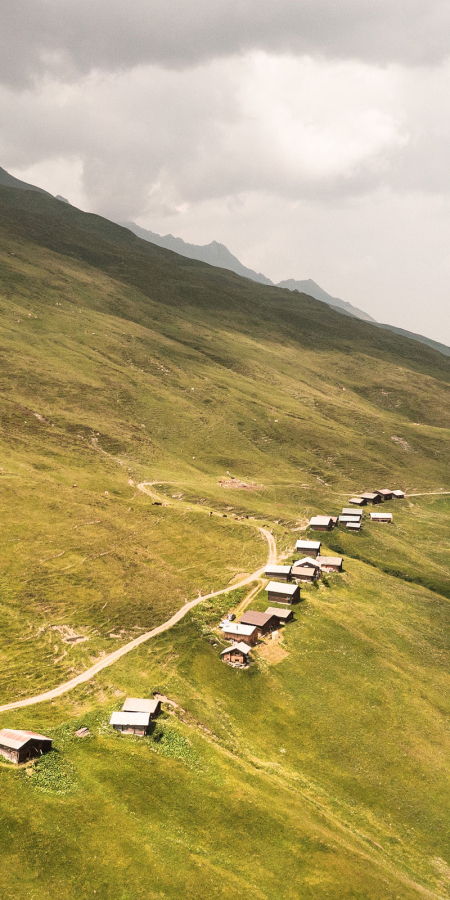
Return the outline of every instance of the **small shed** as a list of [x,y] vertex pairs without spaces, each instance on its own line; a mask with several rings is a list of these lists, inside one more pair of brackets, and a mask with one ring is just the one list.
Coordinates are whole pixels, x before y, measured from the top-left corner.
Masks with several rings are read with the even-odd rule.
[[275,615],[266,612],[262,612],[254,610],[246,610],[239,620],[241,624],[252,625],[258,628],[259,632],[263,635],[275,630],[278,626],[278,621]]
[[321,572],[320,567],[316,566],[315,567],[298,565],[294,562],[292,569],[292,577],[297,581],[303,583],[312,583],[320,577]]
[[349,500],[349,502],[353,505],[358,506],[362,506],[366,505],[367,501],[364,497],[354,497]]
[[283,584],[275,581],[271,581],[266,588],[269,603],[271,602],[284,603],[294,603],[300,600],[300,589],[298,585],[287,584]]
[[339,524],[345,524],[353,522],[360,523],[361,519],[361,517],[357,515],[342,515],[340,516],[339,517]]
[[376,512],[370,514],[371,520],[375,522],[386,523],[390,523],[393,521],[393,517],[392,513],[386,512]]
[[152,720],[160,712],[161,706],[161,702],[159,699],[127,698],[122,707],[122,712],[134,712],[149,713]]
[[294,618],[292,609],[287,609],[271,607],[268,607],[265,612],[268,614],[274,615],[277,619],[279,624],[284,624],[293,621],[293,617]]
[[277,565],[267,565],[265,569],[265,576],[270,579],[276,578],[283,581],[289,581],[291,576],[291,565]]
[[375,492],[380,495],[383,501],[392,500],[393,495],[393,491],[388,489],[382,489]]
[[351,508],[343,508],[342,511],[342,515],[349,515],[353,518],[357,517],[361,519],[363,514],[360,510],[356,510]]
[[331,516],[313,516],[310,520],[309,525],[309,529],[317,531],[328,531],[332,529],[333,525],[333,520]]
[[331,557],[319,556],[317,560],[320,564],[322,571],[325,571],[329,573],[334,572],[343,572],[343,557]]
[[397,490],[393,490],[392,494],[394,499],[404,499],[405,495],[405,494],[402,490],[396,489]]
[[257,643],[259,636],[259,629],[255,626],[246,624],[242,624],[239,622],[225,622],[222,627],[223,635],[226,640],[238,642],[242,642],[251,646]]
[[117,711],[112,713],[110,724],[117,731],[127,734],[134,734],[140,736],[147,735],[151,719],[150,713],[146,712],[132,712]]
[[226,662],[229,665],[238,668],[243,668],[249,665],[250,648],[246,644],[241,642],[225,649],[220,654],[222,661]]
[[295,550],[300,553],[303,553],[311,557],[316,558],[320,551],[321,543],[320,541],[298,540],[295,546]]
[[348,522],[346,523],[346,527],[349,531],[353,531],[358,532],[361,530],[361,523],[360,521],[358,522]]
[[13,763],[18,764],[39,757],[52,749],[52,740],[45,736],[29,731],[10,729],[5,728],[0,730],[0,755]]
[[366,492],[361,495],[361,498],[365,500],[367,504],[373,504],[371,505],[379,504],[382,500],[380,494],[376,492]]

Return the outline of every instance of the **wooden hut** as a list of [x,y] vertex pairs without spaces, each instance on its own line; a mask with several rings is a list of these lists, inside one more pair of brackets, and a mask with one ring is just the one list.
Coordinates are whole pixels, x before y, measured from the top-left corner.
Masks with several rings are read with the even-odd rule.
[[274,615],[254,610],[247,610],[241,617],[239,621],[242,624],[255,626],[262,636],[274,630],[278,627],[278,621]]
[[233,667],[239,668],[243,668],[249,665],[250,648],[244,643],[239,643],[223,650],[220,654],[222,661]]
[[386,489],[382,489],[375,492],[380,495],[383,501],[392,500],[393,494],[392,490]]
[[321,571],[320,566],[302,565],[300,560],[299,563],[295,562],[294,563],[291,570],[292,576],[297,582],[306,583],[312,583],[320,577]]
[[321,543],[320,541],[298,540],[296,543],[295,548],[296,552],[301,553],[314,558],[320,553]]
[[147,735],[152,715],[148,712],[133,712],[116,711],[111,714],[110,724],[114,729],[125,734],[134,734],[138,736],[142,736]]
[[23,763],[29,760],[39,757],[52,749],[52,740],[45,736],[29,731],[10,729],[4,728],[0,730],[0,755],[12,762],[16,764]]
[[155,718],[161,710],[161,700],[153,698],[152,699],[136,698],[127,698],[122,707],[122,712],[133,712],[150,713],[150,719]]
[[367,504],[371,504],[373,505],[381,503],[382,499],[378,492],[366,492],[361,495],[361,498],[365,500]]
[[393,519],[392,513],[387,512],[383,512],[379,512],[371,513],[370,516],[372,521],[378,523],[392,523]]
[[361,506],[362,506],[366,505],[367,501],[364,497],[354,497],[349,500],[349,501],[352,505]]
[[274,564],[272,565],[268,564],[265,569],[265,576],[270,579],[277,579],[281,581],[289,581],[291,576],[291,565],[278,565]]
[[394,499],[404,499],[405,495],[405,494],[402,490],[396,489],[397,490],[393,490],[392,493]]
[[227,640],[237,642],[242,642],[251,646],[257,643],[259,636],[259,629],[255,626],[238,622],[224,622],[222,626],[221,626],[224,638]]
[[350,531],[359,532],[361,529],[361,521],[357,521],[359,522],[347,522],[346,524],[346,528]]
[[345,525],[348,523],[354,522],[359,523],[361,522],[361,516],[357,515],[340,515],[339,518],[339,524],[341,525]]
[[317,561],[320,565],[322,570],[329,573],[336,572],[343,572],[343,557],[332,557],[318,556]]
[[351,508],[343,508],[341,514],[344,515],[348,515],[353,517],[351,518],[359,517],[357,518],[361,519],[363,514],[360,510],[356,510],[350,507]]
[[268,614],[274,615],[277,619],[279,625],[287,623],[293,621],[294,616],[292,609],[287,609],[271,607],[268,607],[265,612]]
[[310,520],[308,527],[312,530],[319,531],[328,531],[332,529],[333,525],[333,518],[330,516],[313,516]]
[[271,581],[266,588],[269,603],[275,602],[278,603],[294,603],[300,600],[300,589],[298,585],[288,584],[283,584],[275,581]]

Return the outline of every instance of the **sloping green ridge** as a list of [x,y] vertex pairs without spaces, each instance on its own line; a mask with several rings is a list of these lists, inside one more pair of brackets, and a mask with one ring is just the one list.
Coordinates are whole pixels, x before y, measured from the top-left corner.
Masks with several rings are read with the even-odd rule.
[[[267,549],[248,520],[232,520],[233,512],[273,526],[280,551],[291,548],[311,512],[338,511],[358,489],[398,485],[411,493],[448,490],[449,363],[440,353],[334,312],[313,299],[262,286],[142,242],[126,230],[37,193],[0,189],[1,437],[0,479],[3,519],[0,541],[0,682],[3,701],[52,686],[161,620],[198,592],[222,587],[237,573],[254,571],[265,559]],[[222,897],[232,889],[260,898],[380,898],[448,897],[449,747],[449,498],[431,495],[393,505],[394,527],[364,525],[361,536],[337,532],[325,539],[327,549],[346,552],[345,574],[305,593],[294,624],[285,630],[279,661],[259,659],[248,672],[234,672],[220,663],[214,626],[230,601],[207,604],[170,633],[125,658],[90,684],[56,702],[1,717],[0,724],[52,732],[58,751],[29,776],[0,767],[0,838],[3,850],[0,884],[21,900],[100,896],[107,899]],[[174,717],[166,714],[149,740],[122,739],[108,730],[109,710],[120,707],[124,695],[145,696],[157,686],[181,705]],[[134,485],[141,480],[158,481],[172,505],[157,508]],[[218,487],[227,472],[258,486],[241,492]],[[92,732],[86,742],[72,737],[76,727],[87,722]],[[226,519],[198,513],[198,504],[228,513]],[[64,627],[85,639],[73,645],[64,642]]]

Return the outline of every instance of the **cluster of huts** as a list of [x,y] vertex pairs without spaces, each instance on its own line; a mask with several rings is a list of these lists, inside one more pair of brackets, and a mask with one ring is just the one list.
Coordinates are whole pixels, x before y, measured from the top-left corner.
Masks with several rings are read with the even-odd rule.
[[[265,576],[269,581],[265,589],[269,604],[295,604],[301,600],[301,583],[313,583],[320,578],[323,572],[343,572],[343,557],[320,556],[321,541],[297,540],[295,553],[306,554],[288,565],[268,565],[265,570]],[[220,623],[223,638],[231,642],[231,646],[224,649],[221,653],[222,660],[235,667],[244,667],[249,664],[251,648],[265,635],[278,630],[280,626],[293,620],[293,610],[269,605],[265,611],[246,610],[237,622],[232,613]]]
[[[359,496],[352,497],[349,502],[352,506],[343,508],[340,515],[322,515],[314,516],[310,519],[308,527],[314,531],[330,531],[337,526],[344,526],[350,531],[361,531],[363,514],[360,508],[369,505],[377,505],[393,499],[404,499],[404,491],[398,490],[381,489],[377,491],[363,493]],[[393,523],[393,514],[383,509],[370,513],[370,520],[376,523]]]

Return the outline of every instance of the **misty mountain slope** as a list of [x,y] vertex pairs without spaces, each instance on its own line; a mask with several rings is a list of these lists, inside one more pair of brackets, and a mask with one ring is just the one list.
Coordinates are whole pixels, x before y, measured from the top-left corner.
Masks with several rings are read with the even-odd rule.
[[11,175],[4,169],[0,167],[0,185],[6,187],[30,191],[34,191],[51,196],[53,195],[41,188],[27,183],[18,179]]
[[[56,701],[0,715],[0,727],[32,728],[54,738],[56,751],[25,772],[0,765],[1,888],[24,900],[34,897],[63,900],[95,894],[103,900],[223,896],[229,889],[231,864],[233,890],[273,900],[433,899],[450,896],[441,871],[447,853],[450,812],[448,785],[450,666],[449,498],[441,492],[449,483],[450,360],[432,349],[349,316],[305,295],[262,285],[142,241],[127,230],[41,194],[0,188],[0,480],[3,501],[0,546],[0,687],[2,700],[28,696],[63,681],[169,616],[188,599],[232,584],[235,577],[264,565],[268,549],[254,525],[268,525],[281,553],[290,554],[311,513],[338,512],[355,490],[396,484],[409,492],[437,491],[434,495],[392,503],[395,525],[375,528],[366,520],[359,536],[340,529],[322,538],[325,551],[345,554],[344,573],[303,589],[293,623],[274,640],[257,648],[249,671],[233,671],[220,662],[219,619],[245,597],[245,589],[201,604],[174,629],[143,645],[90,682]],[[148,738],[115,734],[107,723],[126,696],[149,696],[158,689],[179,705],[162,714]],[[162,506],[136,489],[141,481],[156,481]],[[227,470],[248,484],[247,491],[219,486]],[[75,737],[80,726],[89,727],[89,737]],[[252,605],[265,609],[264,590]],[[245,829],[245,852],[238,843]]]
[[277,287],[286,288],[292,291],[297,290],[313,297],[332,306],[340,309],[344,312],[366,321],[375,322],[373,318],[365,312],[338,298],[331,296],[311,279],[302,280],[288,279],[278,283]]

